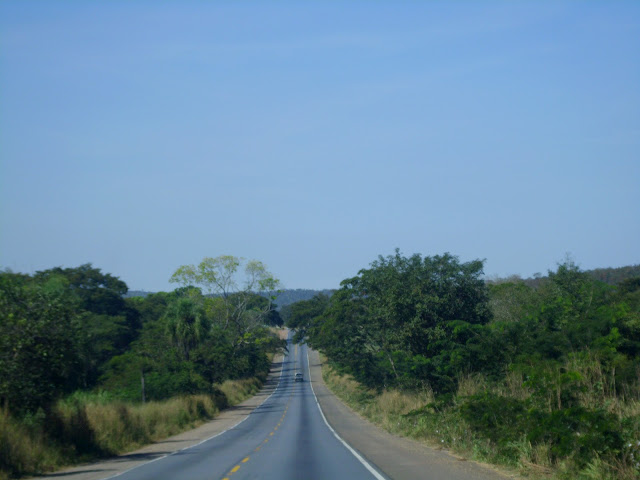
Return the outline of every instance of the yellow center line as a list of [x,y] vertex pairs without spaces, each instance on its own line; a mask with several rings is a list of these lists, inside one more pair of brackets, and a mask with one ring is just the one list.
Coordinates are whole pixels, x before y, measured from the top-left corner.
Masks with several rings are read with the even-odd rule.
[[[279,422],[275,427],[273,431],[269,433],[269,437],[273,436],[274,434],[282,424],[286,416],[288,409],[290,405],[291,399],[293,392],[293,387],[290,395],[290,399],[285,408]],[[229,473],[229,475],[236,473],[240,469],[240,465],[236,465]],[[245,457],[240,463],[245,463],[249,461],[250,457]],[[256,452],[260,451],[262,445],[258,445],[254,450]],[[264,445],[270,440],[267,438],[263,442]],[[230,480],[226,477],[221,480]],[[296,354],[297,352],[297,344],[296,346]]]

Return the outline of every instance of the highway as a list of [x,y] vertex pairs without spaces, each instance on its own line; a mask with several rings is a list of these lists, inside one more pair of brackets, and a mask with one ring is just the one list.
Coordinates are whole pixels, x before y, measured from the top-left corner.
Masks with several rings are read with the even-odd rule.
[[[309,350],[305,345],[293,345],[289,339],[287,353],[273,362],[269,377],[260,393],[240,404],[223,411],[214,419],[194,429],[113,458],[68,468],[52,474],[40,476],[38,480],[187,480],[294,479],[317,480],[329,479],[458,480],[494,480],[512,478],[487,467],[454,456],[445,451],[434,449],[409,439],[389,434],[358,416],[329,391],[322,380],[321,365],[317,352]],[[304,374],[304,382],[293,382],[296,371]]]
[[[324,421],[311,385],[306,345],[292,345],[289,339],[289,352],[285,355],[277,386],[271,395],[256,409],[241,422],[220,434],[199,444],[147,463],[113,477],[122,480],[176,480],[227,479],[231,480],[254,479],[336,479],[340,478],[357,479],[382,479],[386,478],[340,440]],[[293,377],[296,372],[303,372],[304,382],[295,382]]]

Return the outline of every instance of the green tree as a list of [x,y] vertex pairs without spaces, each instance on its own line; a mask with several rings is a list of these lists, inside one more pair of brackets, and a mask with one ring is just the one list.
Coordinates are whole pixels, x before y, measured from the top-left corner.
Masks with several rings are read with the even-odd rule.
[[[477,336],[479,328],[490,320],[487,289],[482,277],[483,262],[479,260],[463,263],[451,254],[424,258],[417,254],[405,258],[397,249],[394,256],[380,257],[367,269],[360,270],[357,276],[343,281],[341,290],[334,294],[325,321],[332,325],[330,329],[318,324],[309,329],[312,344],[330,346],[330,341],[342,345],[347,342],[351,358],[357,359],[359,369],[367,368],[367,373],[352,372],[368,382],[375,381],[379,386],[428,382],[435,388],[446,389],[454,387],[457,371],[471,367],[472,362],[465,345]],[[344,339],[337,339],[333,332],[349,329]],[[353,361],[346,357],[343,363],[348,366]]]
[[3,272],[0,276],[0,373],[0,402],[7,409],[19,414],[41,408],[47,408],[58,396],[77,387],[78,383],[79,358],[77,344],[79,324],[74,301],[59,277],[49,277],[45,282],[35,282],[24,276]]
[[519,278],[514,281],[488,285],[489,293],[489,304],[492,314],[492,322],[517,322],[529,315],[538,307],[538,297],[535,290],[527,285]]
[[90,263],[74,268],[64,268],[59,267],[37,272],[34,276],[35,281],[44,281],[53,277],[62,277],[67,280],[69,289],[80,299],[82,309],[98,314],[107,315],[119,315],[127,308],[123,296],[128,290],[126,283],[108,273],[102,273],[100,268],[94,268]]
[[175,346],[186,361],[189,361],[191,351],[206,339],[210,332],[211,325],[203,309],[201,304],[194,299],[189,297],[179,298],[169,305],[164,316],[166,324],[166,331]]
[[304,340],[307,335],[307,331],[319,322],[329,305],[329,296],[322,294],[318,294],[309,300],[296,302],[290,305],[288,309],[288,314],[287,326],[296,331],[293,341],[298,342]]
[[125,282],[88,264],[73,268],[64,268],[58,267],[37,272],[33,277],[36,282],[45,283],[53,279],[64,283],[64,287],[75,300],[76,307],[81,314],[79,318],[81,325],[78,347],[82,362],[82,370],[79,375],[82,385],[87,388],[94,386],[104,371],[105,365],[112,357],[125,353],[132,341],[136,339],[141,328],[140,313],[122,297],[129,290]]
[[[206,257],[197,265],[185,265],[178,268],[170,278],[170,282],[177,283],[184,287],[193,286],[200,286],[208,293],[216,296],[222,300],[217,303],[215,310],[215,321],[225,329],[231,328],[237,336],[242,336],[251,329],[260,325],[272,309],[272,304],[280,284],[279,280],[273,276],[262,262],[255,260],[248,260],[238,257],[226,255],[214,258]],[[255,294],[266,294],[268,301],[258,308],[255,299]]]

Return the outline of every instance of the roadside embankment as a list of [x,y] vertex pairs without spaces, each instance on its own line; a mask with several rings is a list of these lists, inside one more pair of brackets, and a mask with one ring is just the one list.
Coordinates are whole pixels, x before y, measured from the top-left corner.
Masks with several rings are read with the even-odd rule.
[[[0,412],[0,480],[31,475],[38,475],[66,466],[117,455],[195,428],[219,416],[220,412],[255,396],[265,384],[267,372],[257,377],[235,380],[228,380],[216,386],[213,395],[187,395],[173,398],[168,400],[134,404],[120,401],[105,393],[97,394],[79,393],[58,402],[49,413],[41,412],[25,419],[18,420]],[[281,360],[275,356],[274,363]]]
[[[494,385],[478,376],[461,378],[457,394],[447,399],[435,398],[430,390],[416,392],[395,390],[376,391],[365,387],[349,376],[341,374],[329,366],[323,356],[322,361],[322,376],[327,387],[347,405],[361,416],[393,434],[414,439],[429,446],[453,452],[460,457],[498,466],[511,472],[511,476],[520,475],[535,479],[558,479],[579,478],[599,480],[636,480],[640,471],[640,441],[638,437],[640,403],[631,399],[608,398],[604,405],[611,411],[595,411],[599,416],[584,408],[565,409],[561,413],[563,422],[550,423],[548,417],[555,418],[553,411],[545,417],[536,411],[516,410],[506,393]],[[601,449],[601,454],[597,450],[610,436],[623,435],[626,439],[623,452]],[[511,394],[523,397],[528,393],[517,379],[512,379]],[[535,443],[532,429],[545,429],[545,441]],[[560,449],[571,439],[579,446],[562,455]],[[584,388],[582,402],[593,401],[593,389]],[[527,416],[537,413],[541,425],[526,424]],[[571,416],[580,413],[580,424]],[[493,397],[502,401],[489,403]]]
[[[353,401],[354,397],[344,396],[345,389],[338,389],[342,394],[338,397],[328,388],[322,374],[327,371],[326,364],[321,362],[317,351],[309,351],[310,376],[317,399],[327,420],[342,438],[388,477],[397,480],[410,480],[427,477],[442,480],[495,480],[513,478],[497,471],[491,467],[457,457],[440,448],[433,448],[423,443],[389,433],[388,429],[383,429],[364,418],[362,408],[366,402]],[[395,395],[385,397],[386,410],[404,411],[416,402],[421,402],[420,397],[413,397],[400,401]]]

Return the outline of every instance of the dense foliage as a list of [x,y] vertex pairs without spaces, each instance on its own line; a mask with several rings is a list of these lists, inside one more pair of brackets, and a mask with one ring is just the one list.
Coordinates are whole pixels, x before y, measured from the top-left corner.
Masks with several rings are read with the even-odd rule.
[[[226,297],[205,297],[198,288],[182,287],[170,293],[157,293],[142,297],[123,298],[128,289],[124,282],[88,264],[75,268],[55,268],[28,275],[0,271],[0,403],[5,410],[18,417],[34,415],[39,411],[46,413],[57,399],[76,390],[105,390],[115,397],[134,401],[157,400],[188,393],[215,393],[216,385],[228,379],[249,377],[268,370],[268,352],[274,352],[283,345],[264,323],[273,320],[275,305],[249,289],[236,290],[232,283]],[[260,278],[259,288],[275,281],[261,263],[252,262],[248,274]],[[226,272],[229,280],[243,273],[236,270]]]
[[456,372],[470,368],[474,359],[468,348],[476,339],[480,328],[489,321],[488,292],[482,278],[482,262],[460,263],[457,258],[449,255],[422,258],[419,254],[406,258],[396,251],[394,256],[381,257],[371,264],[371,268],[361,270],[357,276],[343,281],[342,287],[329,299],[323,296],[293,305],[289,325],[298,330],[298,336],[306,335],[310,344],[325,351],[329,357],[366,385],[379,387],[402,386],[415,387],[426,384],[443,391],[449,390],[454,386]]
[[322,296],[292,305],[288,325],[297,330],[297,335],[325,353],[332,365],[367,387],[381,392],[390,388],[434,392],[434,402],[412,413],[413,425],[437,425],[440,418],[463,426],[464,435],[491,443],[505,462],[519,462],[522,443],[543,454],[549,465],[564,465],[569,477],[602,461],[611,472],[639,469],[640,441],[640,278],[628,278],[614,287],[599,281],[568,260],[533,287],[518,279],[488,284],[482,280],[482,261],[462,263],[453,255],[403,257],[397,250],[395,255],[379,258],[355,277],[342,281],[342,287],[330,299]]
[[276,301],[279,306],[281,311],[285,307],[304,300],[309,300],[319,294],[331,296],[334,290],[326,289],[321,290],[305,289],[284,289],[278,293],[275,301]]

